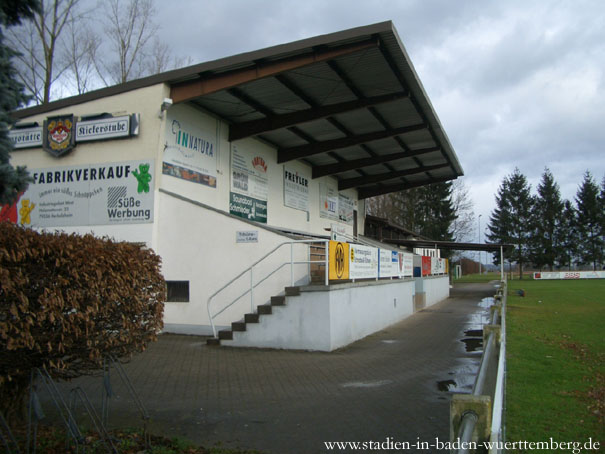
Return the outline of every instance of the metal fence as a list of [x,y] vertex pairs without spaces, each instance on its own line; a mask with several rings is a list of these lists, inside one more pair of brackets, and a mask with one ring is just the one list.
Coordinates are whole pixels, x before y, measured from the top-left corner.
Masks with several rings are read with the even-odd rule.
[[455,394],[452,399],[450,410],[450,424],[451,452],[459,454],[486,452],[493,454],[503,452],[502,445],[505,438],[505,400],[506,366],[506,306],[507,284],[504,279],[497,290],[491,310],[490,323],[483,326],[484,348],[479,369],[471,394]]

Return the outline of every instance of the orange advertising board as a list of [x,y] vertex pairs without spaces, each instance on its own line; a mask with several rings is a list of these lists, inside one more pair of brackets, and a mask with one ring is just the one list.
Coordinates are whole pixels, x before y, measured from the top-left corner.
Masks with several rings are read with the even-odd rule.
[[329,244],[329,280],[349,280],[349,244],[344,242],[330,241]]

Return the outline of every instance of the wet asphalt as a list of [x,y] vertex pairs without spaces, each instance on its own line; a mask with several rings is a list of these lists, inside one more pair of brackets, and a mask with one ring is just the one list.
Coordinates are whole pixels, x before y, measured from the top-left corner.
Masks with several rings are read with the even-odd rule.
[[[490,299],[495,293],[494,284],[459,284],[451,290],[450,298],[416,313],[405,320],[332,353],[317,352],[207,347],[202,337],[163,334],[157,343],[125,365],[125,370],[151,417],[150,427],[154,433],[183,437],[207,447],[218,444],[225,447],[251,449],[277,454],[314,454],[327,452],[324,441],[392,442],[445,441],[449,439],[449,401],[453,392],[470,393],[482,351],[481,326],[488,321]],[[140,425],[139,411],[114,372],[111,377],[114,396],[110,401],[109,427],[135,427]],[[61,388],[81,386],[99,409],[103,380],[98,377],[82,377]],[[431,447],[418,452],[439,452]]]

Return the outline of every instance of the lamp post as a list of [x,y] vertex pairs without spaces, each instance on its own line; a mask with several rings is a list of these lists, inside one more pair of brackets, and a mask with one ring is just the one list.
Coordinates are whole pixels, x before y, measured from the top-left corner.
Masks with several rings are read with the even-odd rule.
[[[478,217],[478,227],[479,245],[481,241],[481,222],[480,222],[482,214],[481,216],[481,213]],[[479,273],[481,276],[481,250],[479,250]]]

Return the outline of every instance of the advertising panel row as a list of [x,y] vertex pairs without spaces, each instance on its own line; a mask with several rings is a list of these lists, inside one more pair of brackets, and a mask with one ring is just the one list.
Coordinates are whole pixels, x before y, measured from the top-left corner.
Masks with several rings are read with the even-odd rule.
[[344,280],[413,277],[413,254],[342,242],[330,241],[329,246],[330,267],[329,280]]
[[535,280],[548,280],[581,279],[601,279],[605,278],[605,271],[567,271],[565,272],[535,272],[533,276]]
[[414,277],[449,274],[449,264],[447,259],[427,256],[414,255],[413,258],[414,262],[413,266],[414,270]]

